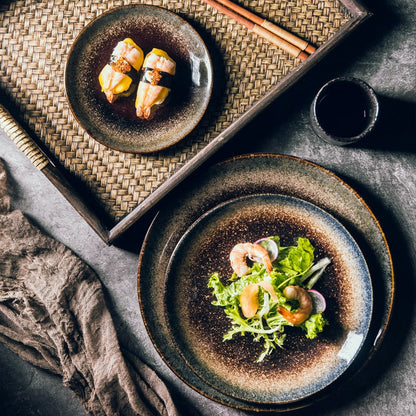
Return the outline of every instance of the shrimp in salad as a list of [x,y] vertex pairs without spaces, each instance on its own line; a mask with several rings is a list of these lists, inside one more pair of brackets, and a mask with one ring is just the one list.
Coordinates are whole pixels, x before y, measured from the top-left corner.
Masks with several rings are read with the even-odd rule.
[[233,247],[230,253],[230,258],[231,266],[234,272],[240,277],[245,275],[249,273],[250,269],[246,261],[247,256],[251,260],[260,263],[264,265],[268,273],[272,272],[273,268],[272,263],[267,250],[259,244],[247,243],[240,243]]
[[299,308],[292,312],[283,307],[279,305],[278,312],[289,322],[294,325],[299,325],[308,319],[312,312],[313,307],[313,303],[311,297],[307,291],[299,286],[286,286],[283,291],[284,296],[289,300],[295,300],[299,302]]

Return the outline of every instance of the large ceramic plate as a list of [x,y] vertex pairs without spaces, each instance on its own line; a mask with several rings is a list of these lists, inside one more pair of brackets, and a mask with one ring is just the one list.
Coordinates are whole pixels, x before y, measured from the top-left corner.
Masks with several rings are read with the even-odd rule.
[[[355,191],[336,175],[313,163],[294,157],[269,154],[240,156],[216,165],[187,180],[165,201],[162,209],[151,225],[141,251],[138,273],[138,284],[140,308],[147,329],[156,349],[171,369],[187,384],[203,395],[223,404],[245,410],[282,412],[304,407],[329,395],[347,382],[363,367],[380,345],[390,320],[394,293],[394,277],[389,248],[379,223],[365,202]],[[336,218],[349,232],[362,251],[372,276],[377,277],[372,280],[373,290],[373,318],[366,338],[360,352],[345,373],[327,387],[304,399],[284,404],[265,404],[239,399],[216,389],[196,374],[187,364],[175,345],[164,310],[164,299],[161,295],[161,288],[165,287],[165,278],[171,257],[181,238],[196,220],[218,205],[238,197],[261,193],[267,193],[287,195],[312,203]]]
[[[179,352],[192,370],[206,382],[222,392],[239,399],[261,403],[286,403],[304,399],[329,385],[346,370],[361,348],[370,325],[372,310],[372,286],[368,268],[359,247],[344,227],[333,217],[314,205],[296,198],[272,194],[260,194],[235,199],[224,203],[207,212],[188,229],[177,245],[168,266],[165,290],[166,319]],[[278,348],[260,363],[255,362],[263,349],[262,343],[253,342],[251,335],[235,336],[231,341],[223,342],[223,336],[230,328],[230,321],[220,307],[212,305],[214,297],[207,285],[209,277],[215,272],[219,272],[224,284],[229,284],[228,279],[233,274],[229,261],[229,253],[234,245],[272,235],[280,236],[283,246],[294,245],[299,237],[307,237],[315,248],[315,259],[329,257],[332,261],[315,287],[326,298],[327,304],[325,315],[330,324],[316,340],[308,340],[301,329],[286,329],[287,337],[283,349]]]
[[[114,149],[129,152],[151,152],[171,146],[186,136],[198,124],[206,109],[211,95],[213,79],[211,60],[207,48],[198,33],[183,19],[177,15],[162,8],[143,5],[132,5],[115,8],[101,15],[86,26],[76,39],[70,51],[67,62],[65,77],[66,92],[72,112],[78,121],[90,135],[100,142]],[[169,103],[158,109],[152,120],[141,120],[136,116],[134,107],[135,93],[126,98],[120,98],[112,104],[108,103],[100,88],[98,77],[101,70],[108,60],[115,45],[126,37],[132,38],[142,49],[145,55],[154,47],[164,50],[176,61],[177,67]]]

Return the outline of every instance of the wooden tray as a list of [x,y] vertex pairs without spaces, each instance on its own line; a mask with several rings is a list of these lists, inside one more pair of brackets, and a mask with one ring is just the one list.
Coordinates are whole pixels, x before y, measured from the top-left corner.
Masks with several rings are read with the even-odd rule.
[[[108,245],[119,237],[168,193],[317,63],[344,38],[372,14],[355,0],[324,0],[238,1],[245,7],[298,35],[318,47],[317,51],[303,62],[290,56],[206,4],[202,0],[190,1],[173,0],[129,1],[103,1],[99,0],[38,2],[34,0],[8,1],[0,7],[0,125],[15,143],[54,184]],[[169,149],[149,154],[124,153],[105,147],[89,136],[75,120],[67,103],[64,88],[64,70],[68,52],[75,38],[87,23],[100,14],[114,7],[133,3],[147,4],[163,7],[178,14],[192,25],[204,40],[213,58],[215,79],[214,93],[205,115],[196,129],[186,138]]]

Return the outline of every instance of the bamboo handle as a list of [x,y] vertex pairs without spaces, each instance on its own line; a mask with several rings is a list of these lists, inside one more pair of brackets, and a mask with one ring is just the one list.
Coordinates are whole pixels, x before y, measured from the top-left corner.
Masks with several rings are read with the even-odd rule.
[[28,134],[16,121],[6,108],[0,103],[0,126],[19,148],[29,159],[49,180],[55,187],[71,204],[104,241],[109,244],[107,229],[98,216],[86,203],[83,198],[65,176],[45,154]]
[[49,164],[49,160],[47,157],[33,140],[27,133],[16,121],[6,108],[0,104],[0,126],[13,141],[17,146],[29,159],[40,171]]

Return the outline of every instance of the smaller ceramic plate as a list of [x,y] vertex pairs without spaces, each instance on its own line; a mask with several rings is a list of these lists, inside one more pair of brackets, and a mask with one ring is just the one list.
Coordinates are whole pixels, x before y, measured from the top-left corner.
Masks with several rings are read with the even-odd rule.
[[[202,380],[223,393],[241,400],[263,404],[283,404],[302,400],[324,389],[345,372],[359,352],[366,338],[372,316],[373,294],[369,271],[365,260],[358,246],[346,229],[333,217],[321,208],[297,198],[274,194],[259,194],[231,200],[219,205],[206,213],[190,227],[177,244],[166,271],[165,312],[173,342],[188,365]],[[283,349],[278,348],[260,363],[255,362],[262,350],[262,345],[253,341],[251,336],[234,336],[232,340],[223,341],[223,336],[230,328],[230,322],[221,307],[212,305],[214,297],[207,283],[212,273],[219,272],[224,285],[232,273],[228,255],[235,243],[252,242],[270,235],[279,235],[283,246],[294,245],[299,237],[308,237],[315,248],[315,260],[328,256],[332,261],[314,288],[323,294],[328,305],[324,313],[330,324],[315,340],[308,340],[300,328],[286,328],[287,337]]]
[[[176,143],[190,133],[199,122],[205,112],[211,95],[213,82],[212,65],[208,51],[202,39],[192,26],[179,16],[162,8],[143,5],[132,5],[115,8],[101,15],[86,26],[74,42],[68,56],[65,77],[66,94],[72,111],[77,120],[90,135],[98,141],[117,150],[135,153],[151,152],[163,149]],[[131,38],[143,51],[145,55],[153,48],[163,49],[175,60],[177,67],[168,103],[159,107],[151,120],[142,120],[137,117],[135,111],[135,91],[130,97],[120,98],[111,105],[101,91],[98,79],[98,75],[109,59],[112,51],[118,42],[127,37]]]

